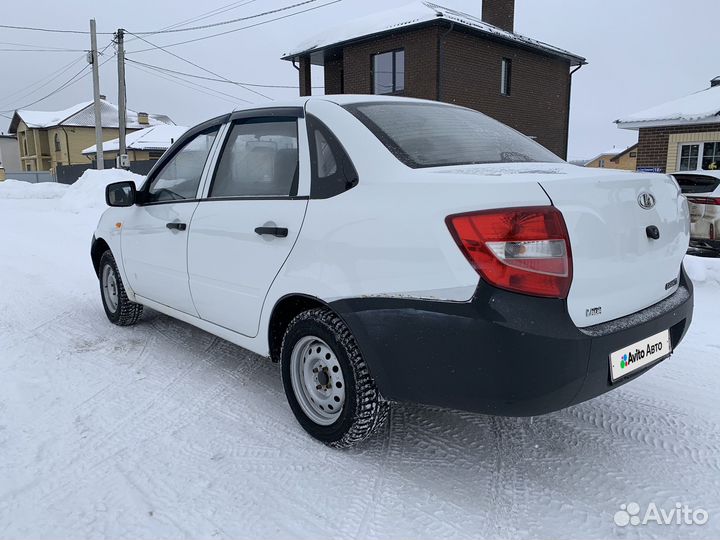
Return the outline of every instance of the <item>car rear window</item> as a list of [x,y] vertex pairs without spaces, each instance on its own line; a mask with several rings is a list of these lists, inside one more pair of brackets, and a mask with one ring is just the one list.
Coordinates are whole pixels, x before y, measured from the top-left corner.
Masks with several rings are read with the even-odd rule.
[[720,184],[720,179],[711,176],[690,174],[675,174],[674,177],[680,186],[683,193],[709,193],[714,191]]
[[414,168],[475,164],[529,162],[545,162],[554,163],[563,162],[560,158],[528,137],[481,113],[457,106],[429,103],[369,102],[346,105],[346,109],[356,117],[403,163]]

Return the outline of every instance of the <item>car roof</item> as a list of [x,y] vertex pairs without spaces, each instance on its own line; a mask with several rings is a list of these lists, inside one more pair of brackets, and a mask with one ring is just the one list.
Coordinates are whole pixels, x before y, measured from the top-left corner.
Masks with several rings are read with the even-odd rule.
[[412,98],[382,95],[354,94],[341,94],[337,95],[329,95],[309,96],[271,101],[263,103],[257,103],[244,105],[233,110],[234,112],[259,109],[263,109],[283,107],[305,107],[308,102],[314,100],[320,100],[332,102],[342,106],[357,103],[380,102],[417,102],[438,104],[438,102]]

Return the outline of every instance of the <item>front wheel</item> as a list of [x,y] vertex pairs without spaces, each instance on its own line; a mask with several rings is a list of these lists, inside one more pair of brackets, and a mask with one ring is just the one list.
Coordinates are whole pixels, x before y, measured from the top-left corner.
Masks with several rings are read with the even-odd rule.
[[343,448],[352,446],[366,439],[384,423],[389,409],[388,403],[382,401],[353,336],[343,321],[328,309],[318,308],[301,313],[292,320],[284,335],[281,352],[282,374],[284,389],[291,408],[301,426],[313,437],[332,447]]
[[105,312],[109,320],[113,323],[120,326],[130,326],[136,324],[141,317],[143,312],[143,305],[130,301],[127,295],[118,270],[116,262],[110,250],[106,250],[101,257],[99,268],[99,275],[101,296]]

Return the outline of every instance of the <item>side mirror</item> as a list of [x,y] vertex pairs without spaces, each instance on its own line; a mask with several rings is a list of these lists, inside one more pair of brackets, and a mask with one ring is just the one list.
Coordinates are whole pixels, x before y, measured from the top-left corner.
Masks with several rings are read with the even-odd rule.
[[125,181],[121,182],[118,182],[107,185],[105,193],[106,204],[111,207],[128,207],[134,205],[136,201],[136,188],[134,182],[130,181]]

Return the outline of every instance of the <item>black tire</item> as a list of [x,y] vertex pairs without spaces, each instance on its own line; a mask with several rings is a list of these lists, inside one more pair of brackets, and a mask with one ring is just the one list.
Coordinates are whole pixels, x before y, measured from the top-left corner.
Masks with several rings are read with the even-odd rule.
[[[362,357],[356,341],[343,321],[327,308],[317,308],[299,314],[289,324],[284,335],[281,350],[281,369],[284,388],[290,406],[299,423],[312,437],[334,448],[349,448],[368,438],[385,422],[389,411],[389,403],[381,400],[374,382]],[[337,420],[329,425],[321,425],[312,420],[303,410],[294,391],[292,381],[291,357],[297,342],[309,336],[316,336],[325,342],[332,350],[340,366],[345,384],[345,402]]]
[[[143,310],[142,305],[129,300],[120,276],[115,259],[110,250],[106,250],[101,257],[99,267],[99,278],[101,298],[107,318],[114,324],[121,326],[130,326],[136,324],[142,316]],[[116,288],[117,305],[114,306],[109,303],[106,297],[103,280],[106,270],[114,275]]]

